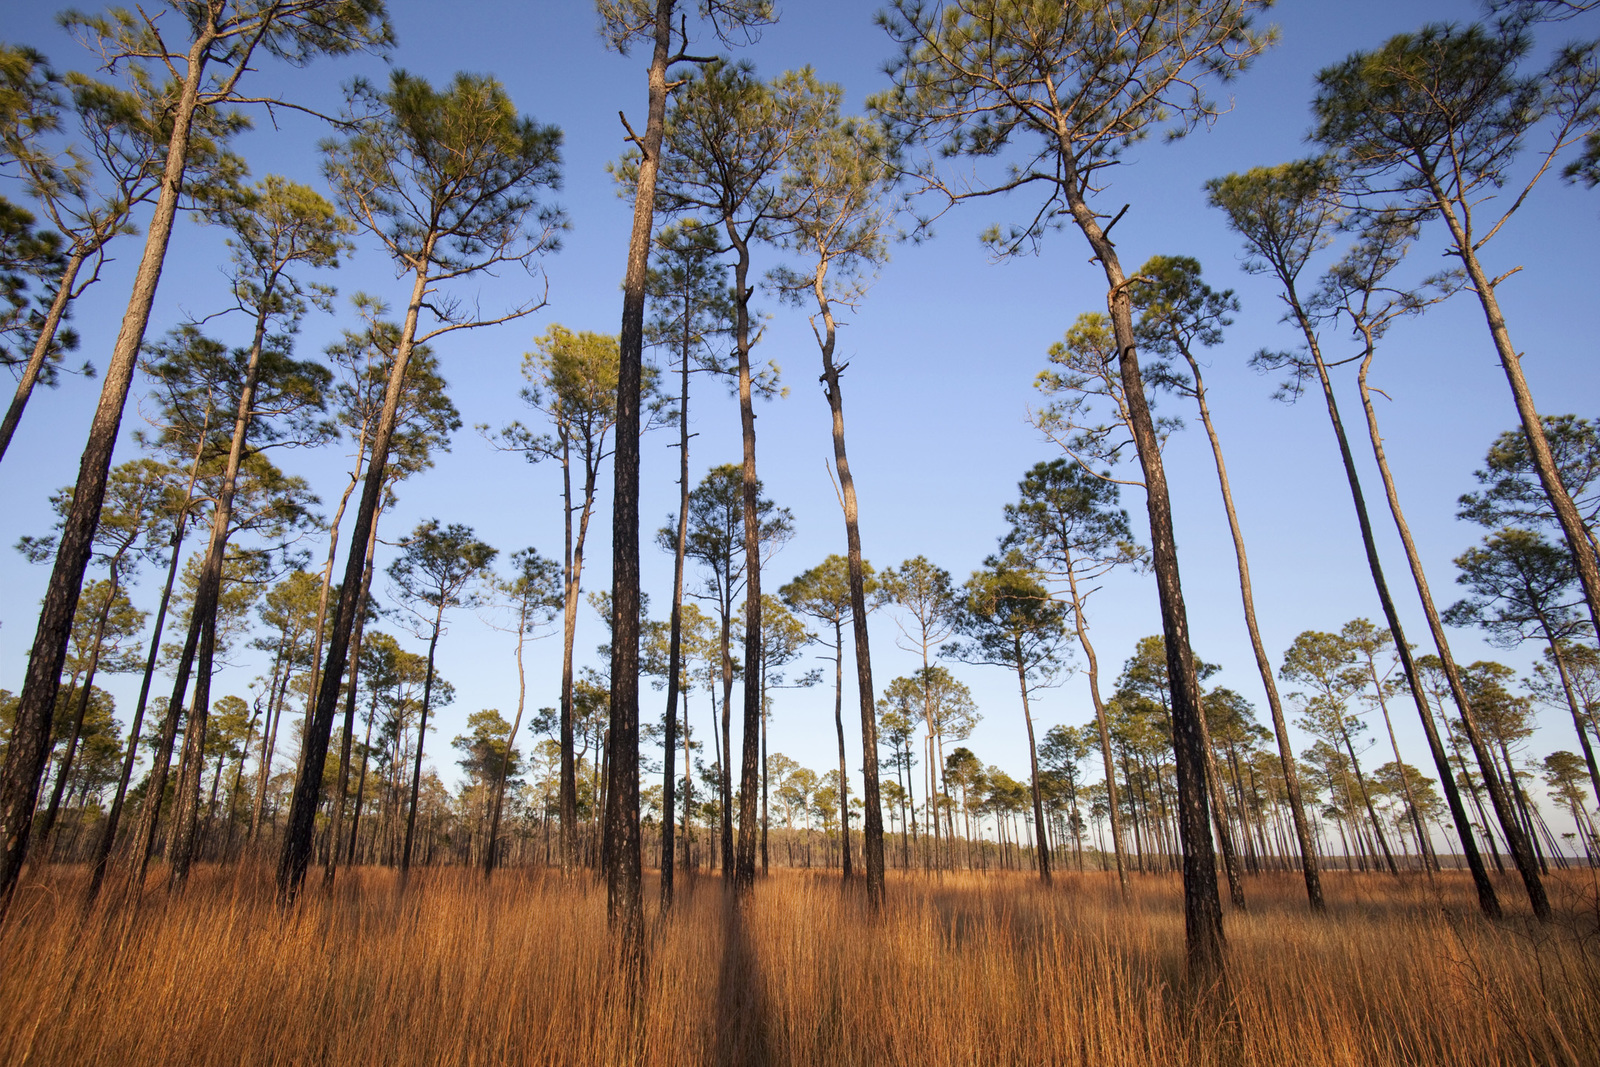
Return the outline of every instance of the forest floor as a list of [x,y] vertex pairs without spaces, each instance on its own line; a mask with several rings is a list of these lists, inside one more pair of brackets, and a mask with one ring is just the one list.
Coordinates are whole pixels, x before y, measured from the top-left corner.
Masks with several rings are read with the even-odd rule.
[[268,872],[200,868],[182,898],[149,889],[137,910],[112,902],[80,915],[81,870],[58,868],[23,884],[0,936],[0,1063],[19,1065],[473,1064],[1168,1065],[1600,1064],[1600,879],[1592,870],[1554,875],[1555,923],[1535,924],[1510,881],[1500,884],[1509,917],[1493,924],[1480,918],[1464,874],[1399,881],[1384,875],[1327,874],[1328,915],[1311,917],[1297,876],[1276,873],[1247,880],[1249,912],[1229,911],[1227,984],[1200,990],[1184,980],[1180,885],[1174,876],[1139,876],[1126,903],[1109,875],[1065,872],[1049,890],[1025,873],[890,874],[887,903],[877,916],[827,872],[774,871],[743,910],[729,909],[716,876],[685,879],[670,918],[658,914],[651,878],[647,957],[637,980],[612,960],[602,889],[589,878],[506,869],[486,888],[480,874],[460,868],[415,872],[404,894],[387,869],[343,870],[332,893],[311,890],[287,913],[274,906]]

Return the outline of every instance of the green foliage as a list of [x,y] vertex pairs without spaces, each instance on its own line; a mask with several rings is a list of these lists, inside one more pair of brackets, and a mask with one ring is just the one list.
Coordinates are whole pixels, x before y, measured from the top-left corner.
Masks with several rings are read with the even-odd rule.
[[1554,642],[1590,637],[1593,632],[1580,594],[1574,595],[1578,577],[1569,552],[1549,543],[1539,534],[1529,530],[1505,528],[1488,535],[1479,546],[1471,548],[1454,560],[1458,570],[1457,583],[1467,587],[1473,594],[1448,608],[1443,619],[1453,625],[1477,625],[1500,647],[1513,647],[1532,637]]
[[[708,597],[716,601],[725,614],[730,612],[745,583],[747,564],[744,554],[743,499],[743,469],[735,464],[724,464],[710,469],[689,496],[689,531],[686,547],[687,557],[702,565]],[[763,486],[756,485],[758,536],[763,552],[770,552],[793,535],[793,513],[760,496]],[[676,549],[677,515],[669,515],[667,522],[657,533],[657,544],[670,552]]]
[[[718,39],[726,44],[740,36],[747,42],[758,38],[761,28],[777,21],[777,12],[771,0],[701,0],[695,5],[700,18],[709,22]],[[601,22],[600,32],[609,47],[625,55],[636,41],[653,39],[656,31],[657,0],[596,0],[595,6]],[[668,7],[669,15],[676,13],[682,18],[682,4],[674,3]]]
[[[492,438],[502,448],[523,453],[529,463],[550,458],[565,466],[576,451],[587,498],[592,497],[599,464],[608,457],[607,438],[616,421],[617,378],[620,366],[620,348],[616,336],[583,331],[575,332],[554,323],[535,342],[537,351],[524,354],[522,372],[528,384],[521,392],[522,401],[553,423],[554,434],[539,434],[514,421]],[[643,388],[647,394],[653,387],[655,374],[646,373]]]
[[[385,92],[358,78],[350,90],[351,116],[363,116],[355,133],[345,139],[324,142],[325,174],[350,216],[381,240],[405,271],[442,280],[509,262],[529,266],[534,254],[555,249],[564,220],[558,209],[538,203],[538,191],[559,187],[561,131],[519,114],[500,83],[491,77],[457,73],[445,90],[435,90],[425,79],[395,69]],[[435,298],[427,306],[445,327],[469,323],[450,303]],[[531,222],[539,232],[526,231]]]
[[942,155],[992,158],[1005,153],[1011,161],[1002,176],[946,186],[929,163],[919,175],[949,201],[1043,185],[1043,202],[1029,222],[984,236],[997,255],[1011,255],[1037,242],[1045,230],[1071,221],[1068,203],[1093,189],[1097,172],[1116,161],[1125,149],[1160,128],[1170,140],[1214,119],[1220,109],[1203,91],[1204,81],[1230,79],[1271,43],[1273,35],[1252,30],[1253,15],[1267,4],[1246,0],[1098,0],[1068,4],[1043,0],[979,0],[958,4],[897,0],[878,19],[901,49],[888,68],[894,87],[869,101],[905,144],[934,144]]
[[[201,333],[195,325],[182,325],[169,333],[168,340],[145,345],[142,367],[155,382],[154,399],[161,427],[154,446],[174,456],[191,457],[203,432],[205,443],[202,461],[220,472],[230,451],[236,413],[252,352],[248,347],[232,348]],[[261,351],[247,444],[250,455],[269,447],[316,446],[334,437],[338,431],[324,416],[332,373],[318,361],[294,360],[287,336],[269,337]]]
[[492,563],[497,550],[478,540],[470,526],[454,523],[442,528],[437,520],[429,519],[419,524],[406,539],[402,553],[391,564],[387,570],[401,601],[416,617],[424,628],[424,635],[438,636],[444,613],[452,608],[477,605],[480,595],[469,587]]
[[[1005,506],[1004,514],[1011,527],[1001,544],[1005,548],[1016,548],[1044,574],[1062,581],[1096,580],[1118,565],[1142,564],[1146,552],[1135,543],[1126,512],[1118,507],[1120,488],[1116,482],[1094,475],[1072,460],[1058,459],[1034,465],[1019,484],[1020,501]],[[1086,599],[1089,589],[1078,593],[1079,600]]]
[[512,725],[495,709],[485,709],[469,714],[467,725],[468,732],[452,739],[452,746],[461,753],[458,763],[475,784],[482,785],[498,782],[504,773],[509,788],[512,779],[521,771],[521,755],[515,748],[508,748],[507,741]]
[[1431,24],[1414,33],[1396,35],[1378,49],[1358,53],[1318,73],[1313,139],[1335,151],[1362,190],[1395,197],[1419,211],[1438,211],[1446,201],[1471,197],[1503,184],[1526,135],[1544,119],[1553,118],[1557,124],[1556,149],[1573,136],[1573,128],[1593,120],[1596,87],[1593,45],[1564,49],[1546,70],[1526,75],[1519,68],[1533,47],[1532,36],[1518,20],[1508,19],[1493,25]]
[[313,189],[276,175],[270,175],[253,187],[236,187],[209,202],[202,213],[208,222],[228,229],[232,263],[230,279],[239,308],[287,333],[293,333],[311,304],[331,312],[332,287],[300,281],[289,269],[298,263],[327,270],[338,266],[341,256],[355,247],[347,235],[355,231],[354,223],[338,214],[335,208]]
[[653,314],[646,324],[646,343],[676,351],[680,360],[689,357],[691,368],[725,375],[732,372],[714,348],[717,341],[731,333],[734,308],[728,285],[726,264],[719,258],[723,251],[715,228],[692,217],[662,228],[655,237],[646,292]]
[[1336,745],[1365,728],[1359,719],[1348,711],[1348,703],[1367,686],[1366,674],[1357,664],[1357,649],[1339,634],[1316,631],[1305,631],[1298,635],[1285,654],[1278,674],[1283,680],[1305,686],[1307,691],[1288,694],[1302,705],[1302,716],[1298,721],[1302,728]]
[[1251,274],[1272,274],[1286,289],[1285,299],[1294,292],[1298,279],[1313,255],[1330,244],[1337,226],[1347,213],[1340,197],[1340,177],[1333,163],[1325,158],[1312,158],[1269,167],[1260,167],[1205,182],[1209,204],[1225,213],[1230,226],[1246,240],[1246,254],[1242,268]]
[[879,575],[878,596],[879,601],[900,607],[910,618],[911,626],[897,615],[894,620],[900,630],[902,647],[924,650],[935,647],[952,635],[960,606],[960,597],[954,587],[950,573],[921,555],[904,561],[897,567],[887,568]]
[[[350,299],[366,327],[359,331],[344,330],[342,339],[324,351],[340,372],[332,393],[335,422],[359,441],[363,462],[370,449],[384,402],[389,376],[400,345],[402,327],[383,318],[389,309],[381,300],[359,292]],[[448,395],[448,384],[440,375],[437,354],[426,344],[412,346],[398,402],[385,477],[391,485],[432,466],[434,452],[449,450],[451,433],[461,426],[460,414]]]
[[956,627],[967,639],[945,649],[951,655],[966,662],[1009,667],[1016,671],[1027,689],[1053,684],[1066,666],[1065,659],[1069,651],[1066,641],[1067,607],[1051,598],[1037,569],[1015,548],[1000,556],[989,556],[983,570],[975,572],[965,585],[966,598]]
[[[1558,523],[1530,456],[1525,433],[1520,428],[1501,433],[1490,446],[1483,467],[1473,473],[1482,490],[1460,496],[1457,516],[1492,529],[1507,526],[1556,528]],[[1594,421],[1569,414],[1540,416],[1561,483],[1566,487],[1591,534],[1600,523],[1600,426]]]
[[[837,629],[850,619],[852,611],[848,562],[842,555],[830,554],[823,562],[799,575],[779,588],[779,596],[788,609],[823,622]],[[876,576],[870,563],[863,561],[864,590],[867,596],[872,596],[877,590]]]
[[[67,676],[76,679],[87,669],[89,660],[98,646],[97,672],[122,673],[142,670],[145,657],[138,641],[148,614],[135,607],[124,588],[104,579],[88,582],[80,593],[69,646],[63,669]],[[104,631],[100,632],[102,614],[105,618]]]

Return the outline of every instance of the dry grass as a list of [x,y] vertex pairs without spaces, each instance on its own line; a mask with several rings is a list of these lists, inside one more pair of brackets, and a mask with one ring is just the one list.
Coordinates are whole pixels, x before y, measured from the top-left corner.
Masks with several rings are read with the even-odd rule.
[[501,872],[488,890],[466,870],[422,872],[402,896],[384,870],[345,871],[334,895],[314,892],[289,915],[274,909],[264,876],[204,870],[179,902],[152,891],[137,914],[105,907],[83,922],[75,908],[79,874],[62,870],[22,889],[0,939],[0,1060],[9,1065],[370,1064],[1141,1064],[1600,1064],[1600,948],[1595,941],[1598,889],[1593,874],[1568,875],[1555,887],[1563,917],[1543,929],[1519,917],[1494,926],[1477,919],[1464,881],[1398,885],[1383,876],[1330,876],[1331,916],[1311,919],[1292,876],[1251,880],[1252,912],[1228,916],[1231,984],[1206,996],[1185,985],[1177,881],[1145,877],[1126,906],[1102,875],[1065,876],[1048,892],[1025,875],[892,876],[889,903],[877,919],[825,873],[776,872],[741,914],[727,910],[717,881],[703,877],[666,921],[653,914],[642,980],[629,979],[609,953],[603,890],[543,873]]

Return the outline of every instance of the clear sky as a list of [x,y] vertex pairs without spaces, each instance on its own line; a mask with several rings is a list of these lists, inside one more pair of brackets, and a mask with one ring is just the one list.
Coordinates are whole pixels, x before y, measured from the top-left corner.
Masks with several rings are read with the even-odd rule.
[[[878,567],[923,553],[963,580],[1003,534],[1002,510],[1028,466],[1059,454],[1025,420],[1048,349],[1078,314],[1104,308],[1104,281],[1075,231],[1049,234],[1038,255],[993,265],[975,237],[987,224],[1030,218],[1037,205],[1027,194],[966,205],[943,218],[933,241],[901,245],[840,339],[850,456],[860,492],[864,553]],[[1289,2],[1267,12],[1282,38],[1248,73],[1218,92],[1233,105],[1215,125],[1171,146],[1156,137],[1132,149],[1097,203],[1106,212],[1130,205],[1116,232],[1126,267],[1159,253],[1196,255],[1214,286],[1236,288],[1245,307],[1208,369],[1208,384],[1250,551],[1264,639],[1275,662],[1300,630],[1335,630],[1356,615],[1381,621],[1325,413],[1317,403],[1282,406],[1245,362],[1258,348],[1294,345],[1269,284],[1238,271],[1239,243],[1202,198],[1206,178],[1304,155],[1313,77],[1320,68],[1428,21],[1473,19],[1479,9],[1468,2]],[[390,62],[440,85],[459,69],[497,75],[522,111],[565,130],[564,187],[557,197],[573,223],[560,252],[543,259],[540,280],[508,275],[462,292],[487,308],[509,306],[549,280],[549,306],[527,320],[443,339],[436,346],[465,426],[433,470],[406,484],[380,535],[395,540],[426,516],[470,524],[505,556],[526,545],[560,555],[560,472],[494,451],[470,427],[530,417],[517,399],[521,355],[550,323],[614,333],[630,213],[604,169],[625,148],[619,109],[642,129],[647,57],[606,52],[588,2],[430,4],[403,0],[390,5],[399,43]],[[1489,442],[1516,417],[1476,303],[1467,294],[1393,329],[1374,370],[1391,461],[1441,607],[1455,598],[1453,558],[1481,535],[1453,515]],[[1500,294],[1542,411],[1600,416],[1592,253],[1600,196],[1549,179],[1485,254],[1494,273],[1524,266]],[[828,475],[832,452],[816,347],[805,319],[764,294],[759,301],[772,315],[757,354],[781,364],[790,395],[758,408],[758,468],[769,495],[795,512],[797,535],[770,563],[762,584],[770,590],[844,546],[843,522]],[[1225,669],[1218,679],[1265,707],[1242,622],[1232,553],[1208,449],[1197,424],[1172,438],[1165,452],[1195,651]],[[808,63],[844,88],[851,109],[887,84],[880,68],[893,46],[872,21],[873,4],[816,0],[781,4],[782,21],[740,54],[767,76]],[[37,393],[0,477],[0,543],[50,529],[47,494],[72,479],[99,385],[72,377],[58,390]],[[516,704],[512,638],[459,611],[439,649],[440,670],[457,688],[428,745],[442,773],[456,773],[448,743],[475,709]],[[180,218],[147,336],[222,306],[221,237]],[[1090,619],[1108,686],[1139,637],[1160,631],[1153,583],[1130,575],[1107,582]],[[982,760],[1022,773],[1027,750],[1014,680],[997,668],[952,666],[971,687],[985,717],[969,743]],[[0,684],[17,689],[47,572],[8,551],[0,556]],[[317,122],[283,111],[237,142],[257,178],[271,172],[320,186]],[[820,770],[835,764],[831,687],[777,694],[770,746]],[[361,290],[400,304],[407,288],[374,243],[369,240],[336,276],[341,309],[306,321],[297,352],[311,357],[356,321],[341,297]],[[288,70],[263,60],[253,88],[333,111],[351,77],[386,78],[384,61],[363,56]],[[123,238],[110,270],[77,309],[83,355],[104,366],[126,297],[140,239]],[[55,4],[1,0],[4,39],[38,47],[59,67],[91,69],[93,58],[52,23]],[[736,402],[702,383],[694,417],[693,475],[739,456]],[[674,433],[654,433],[644,443],[642,524],[652,531],[676,505]],[[1387,567],[1413,641],[1427,635],[1388,514],[1374,510]],[[276,457],[331,501],[343,486],[344,447]],[[1093,717],[1081,672],[1036,700],[1039,729]],[[918,666],[881,611],[871,622],[878,686]],[[560,638],[548,638],[529,653],[530,707],[557,703]],[[609,585],[609,467],[588,553],[587,589]],[[1529,755],[1576,747],[1567,713],[1545,708]],[[222,670],[212,693],[243,695],[267,665],[248,652]],[[670,598],[670,558],[646,544],[643,579],[658,613]],[[1525,669],[1538,650],[1500,651],[1461,631],[1452,635],[1461,661],[1492,656]],[[1412,713],[1396,717],[1407,760],[1432,772]],[[581,665],[603,638],[600,620],[586,607],[577,632]],[[1413,254],[1419,273],[1437,269],[1443,234],[1430,229]],[[105,679],[124,720],[131,711],[137,678]],[[1381,487],[1362,436],[1357,441],[1369,498],[1381,509]],[[153,609],[161,575],[146,567],[134,598]],[[127,433],[142,424],[137,396],[129,406],[118,462],[136,453]],[[223,319],[210,327],[222,339],[244,344],[243,322]],[[1552,28],[1541,48],[1588,30],[1581,22]],[[1341,394],[1348,419],[1360,416],[1352,379]],[[1129,494],[1124,504],[1142,531],[1144,500]],[[757,250],[758,272],[780,263],[777,251]]]

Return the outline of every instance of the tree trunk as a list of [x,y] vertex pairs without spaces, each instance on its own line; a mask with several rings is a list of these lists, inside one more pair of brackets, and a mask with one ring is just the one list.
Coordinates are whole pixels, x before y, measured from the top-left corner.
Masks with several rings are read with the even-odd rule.
[[1285,288],[1285,298],[1313,358],[1352,497],[1371,576],[1404,673],[1418,711],[1463,850],[1476,889],[1481,910],[1492,919],[1502,914],[1498,897],[1477,850],[1469,818],[1464,807],[1429,708],[1418,671],[1381,566],[1363,492],[1317,336],[1290,279],[1280,278]]
[[73,294],[73,288],[78,274],[89,253],[88,249],[80,249],[70,254],[58,284],[57,291],[46,314],[28,361],[21,376],[12,401],[0,425],[0,462],[4,458],[32,391],[37,382]]
[[835,718],[839,755],[839,797],[842,850],[842,878],[847,884],[853,876],[850,846],[848,777],[845,735],[842,720],[842,626],[837,617],[834,622],[836,637],[835,645],[836,681]]
[[1600,773],[1576,695],[1571,682],[1565,654],[1541,612],[1540,621],[1548,642],[1552,659],[1557,668],[1564,695],[1571,713],[1596,797],[1600,800]]
[[[234,497],[250,424],[268,323],[267,307],[274,287],[270,280],[263,286],[263,309],[257,315],[252,343],[242,386],[224,474],[214,511],[210,544],[199,576],[191,612],[191,631],[197,622],[205,627],[200,646],[195,698],[190,714],[180,768],[180,788],[174,813],[175,847],[171,851],[171,887],[181,890],[186,883],[198,830],[200,771],[204,761],[203,748],[208,720],[215,645],[215,627]],[[175,703],[181,703],[183,693],[175,688]]]
[[[353,627],[368,542],[375,524],[404,378],[414,344],[419,314],[429,285],[426,267],[417,270],[389,379],[363,487],[325,661],[316,692],[314,714],[308,716],[301,763],[292,796],[285,838],[279,860],[277,880],[279,896],[287,903],[297,895],[310,862],[322,773]],[[429,237],[418,262],[431,263],[433,239]]]
[[411,864],[416,817],[420,785],[420,775],[425,745],[425,734],[430,707],[434,670],[435,654],[442,624],[443,602],[441,597],[441,606],[435,621],[429,647],[423,697],[420,713],[409,806],[407,815],[404,842],[399,868],[402,887],[406,882]]
[[496,851],[505,788],[514,744],[524,712],[526,697],[526,683],[523,657],[527,624],[526,615],[527,600],[523,600],[523,611],[519,612],[516,657],[519,687],[518,700],[514,721],[506,739],[505,751],[500,762],[492,804],[488,836],[483,859],[484,874],[486,881],[491,878],[497,862]]
[[1204,763],[1213,823],[1222,853],[1224,871],[1228,882],[1231,903],[1241,911],[1248,910],[1240,878],[1236,848],[1229,825],[1222,783],[1215,759],[1215,750],[1210,738],[1209,726],[1202,711],[1198,721],[1205,755]]
[[1438,863],[1432,852],[1400,753],[1380,681],[1372,657],[1368,655],[1369,674],[1373,682],[1377,701],[1383,717],[1395,759],[1397,771],[1401,778],[1403,792],[1425,870],[1431,872],[1439,869]]
[[[1432,173],[1427,174],[1442,217],[1451,232],[1454,254],[1458,255],[1482,307],[1498,357],[1507,376],[1535,470],[1565,536],[1583,588],[1592,623],[1600,633],[1600,561],[1590,534],[1566,487],[1562,483],[1544,428],[1522,369],[1521,358],[1510,341],[1509,332],[1497,299],[1496,284],[1485,272],[1476,252],[1483,241],[1474,242]],[[1542,887],[1535,883],[1527,885],[1537,914],[1548,915]],[[1476,730],[1469,730],[1470,741]]]
[[832,362],[837,330],[823,287],[825,264],[818,267],[814,288],[825,327],[821,353],[824,370],[822,378],[831,414],[834,459],[840,482],[847,537],[847,557],[863,746],[864,798],[863,857],[868,898],[875,904],[881,903],[884,891],[884,849],[877,751],[878,747],[874,685],[872,677],[857,496],[847,457],[839,376],[843,369]]
[[[738,257],[735,266],[735,347],[737,355],[742,457],[743,544],[745,559],[745,662],[749,673],[759,664],[761,640],[761,572],[755,418],[753,410],[749,302],[755,288],[747,286],[750,259],[748,241],[728,219],[726,227]],[[745,892],[753,888],[756,835],[756,802],[760,717],[760,693],[747,674],[743,695],[740,825],[738,852],[734,867],[736,888]],[[848,865],[848,844],[844,852]]]
[[578,864],[576,770],[573,696],[575,635],[579,605],[584,542],[589,512],[585,505],[578,535],[574,538],[571,475],[571,446],[567,429],[564,425],[559,431],[561,439],[564,512],[564,542],[563,651],[560,738],[561,759],[559,795],[561,860],[563,873],[570,874]]
[[[679,450],[680,454],[678,527],[674,547],[673,591],[671,604],[664,751],[663,792],[662,853],[660,873],[660,903],[664,910],[672,907],[676,864],[674,834],[674,817],[676,809],[676,773],[675,762],[677,711],[683,666],[682,641],[682,614],[689,506],[689,432],[688,428],[690,357],[689,321],[686,308],[684,337],[680,357]],[[685,774],[692,773],[687,748],[684,760]],[[686,809],[684,839],[688,842]]]
[[[1509,848],[1520,873],[1534,913],[1543,922],[1551,919],[1550,907],[1537,867],[1536,846],[1517,824],[1515,813],[1502,785],[1493,771],[1492,753],[1488,753],[1463,686],[1417,550],[1399,501],[1397,489],[1385,453],[1368,384],[1368,376],[1375,351],[1373,340],[1369,335],[1365,355],[1358,374],[1358,383],[1374,454],[1382,478],[1389,507],[1397,528],[1432,637],[1469,741],[1483,770],[1486,789],[1506,834]],[[1589,555],[1591,568],[1593,564],[1592,548],[1586,539],[1580,538]]]
[[71,628],[103,501],[120,423],[170,237],[184,175],[192,123],[215,30],[207,23],[200,28],[190,51],[181,93],[171,112],[172,127],[160,189],[125,315],[108,365],[62,532],[17,705],[12,736],[0,773],[0,920],[5,917],[24,858],[42,773],[49,752],[52,717]]
[[112,560],[107,600],[97,619],[84,680],[76,695],[74,715],[66,749],[59,763],[55,781],[49,802],[44,812],[36,817],[36,826],[29,836],[36,839],[36,847],[44,861],[49,862],[49,837],[55,824],[82,730],[93,688],[108,619],[120,587],[120,568],[121,552]]
[[358,449],[355,466],[350,482],[342,494],[329,528],[329,545],[319,595],[317,619],[315,624],[311,659],[312,669],[310,691],[315,692],[318,686],[318,667],[326,633],[327,611],[342,519],[353,491],[359,483],[367,445],[368,420],[363,420],[357,439]]
[[258,782],[250,833],[252,843],[258,842],[262,823],[266,815],[266,798],[271,779],[271,770],[276,748],[276,741],[293,669],[293,659],[300,634],[296,633],[292,642],[286,640],[289,650],[285,659],[281,677],[274,676],[274,690],[269,693],[268,722],[264,723],[261,758],[257,773]]
[[1049,847],[1041,796],[1034,730],[1029,704],[1028,685],[1021,646],[1019,637],[1015,649],[1017,671],[1029,746],[1030,768],[1030,788],[1035,824],[1037,866],[1041,883],[1047,886],[1051,884],[1052,878]]
[[1301,864],[1310,908],[1318,913],[1325,910],[1319,874],[1305,814],[1299,777],[1273,670],[1261,637],[1255,608],[1248,560],[1219,438],[1212,422],[1199,363],[1185,345],[1182,351],[1193,375],[1198,409],[1211,446],[1236,557],[1244,615],[1253,652],[1269,706],[1293,822],[1301,853]]
[[615,845],[607,879],[608,918],[623,947],[634,959],[642,949],[643,917],[638,802],[638,690],[640,629],[639,492],[643,330],[649,246],[652,238],[654,197],[663,140],[673,0],[656,0],[653,28],[654,46],[649,72],[646,132],[642,144],[625,278],[620,346],[614,467],[612,660],[611,667],[611,775],[607,819]]
[[348,665],[348,678],[345,689],[345,709],[337,791],[332,807],[328,854],[324,872],[324,886],[331,886],[335,878],[339,859],[344,808],[348,791],[348,781],[353,741],[353,734],[361,652],[375,556],[377,524],[375,520],[367,548],[360,595],[357,602],[357,616],[351,643]]
[[371,733],[376,711],[376,691],[373,695],[373,705],[369,708],[363,745],[362,760],[352,817],[346,861],[347,865],[352,865],[356,862],[360,823],[367,777]]
[[1352,768],[1363,803],[1367,811],[1378,844],[1390,873],[1398,876],[1399,870],[1383,832],[1381,822],[1374,808],[1357,759],[1354,753],[1348,730],[1341,727],[1341,732],[1347,752],[1351,760]]
[[118,784],[91,862],[91,873],[85,896],[85,904],[92,904],[102,887],[107,866],[113,848],[133,769],[138,757],[138,747],[171,595],[176,580],[193,488],[198,472],[200,453],[198,446],[183,504],[176,516],[167,578],[160,599],[138,698],[130,727]]
[[1069,590],[1072,602],[1076,633],[1087,662],[1087,674],[1103,759],[1113,846],[1120,890],[1125,900],[1129,890],[1128,876],[1118,792],[1115,782],[1114,758],[1106,712],[1099,688],[1098,662],[1096,653],[1087,633],[1088,628],[1083,611],[1083,599],[1080,595],[1074,571],[1069,558],[1066,565]]
[[1071,215],[1103,266],[1109,288],[1108,304],[1119,353],[1119,371],[1146,488],[1153,566],[1158,588],[1171,689],[1174,744],[1180,804],[1180,831],[1182,839],[1187,957],[1192,968],[1202,974],[1224,972],[1224,937],[1205,785],[1204,749],[1199,718],[1202,713],[1199,685],[1190,644],[1164,467],[1137,357],[1126,279],[1113,245],[1081,194],[1080,178],[1070,167],[1063,186]]
[[257,717],[261,711],[259,703],[253,711],[247,726],[247,732],[236,765],[235,777],[228,793],[228,807],[227,828],[220,857],[226,862],[232,855],[232,846],[239,796],[242,786],[243,768],[247,758]]

